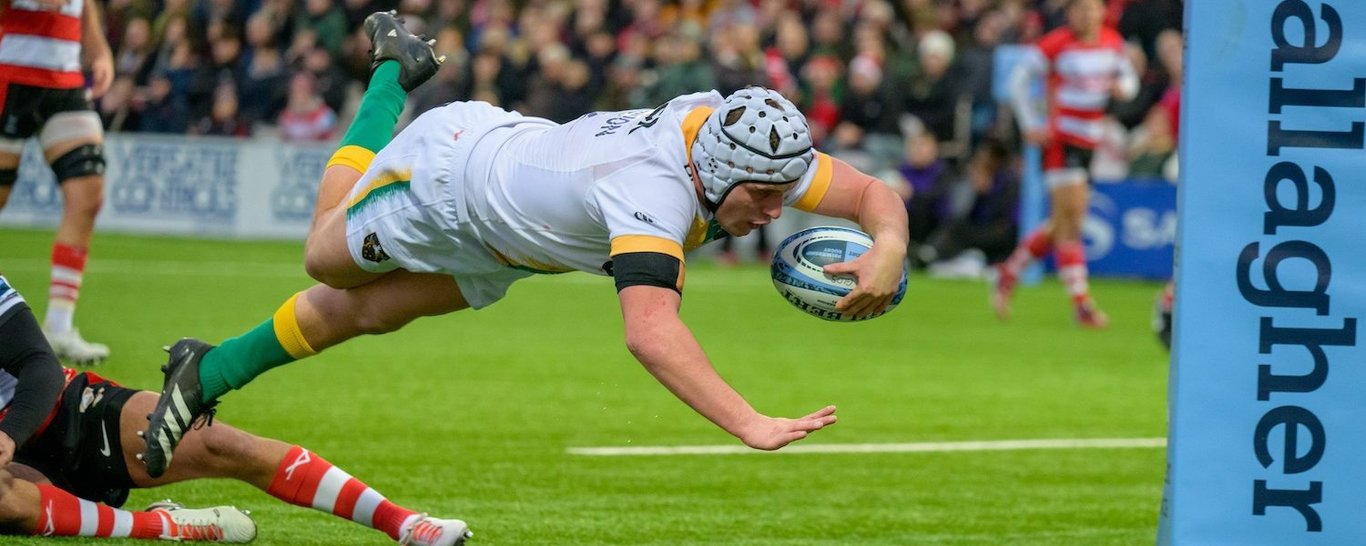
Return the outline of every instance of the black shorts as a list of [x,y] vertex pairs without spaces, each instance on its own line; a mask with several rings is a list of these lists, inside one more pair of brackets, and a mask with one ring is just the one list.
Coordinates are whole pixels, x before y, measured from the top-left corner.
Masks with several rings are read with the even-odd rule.
[[1043,159],[1045,171],[1064,169],[1082,169],[1089,172],[1094,153],[1093,149],[1085,148],[1056,140],[1045,147]]
[[76,376],[63,392],[57,413],[47,428],[28,442],[16,454],[15,461],[38,470],[56,486],[79,497],[117,507],[122,507],[134,485],[125,464],[120,438],[120,419],[123,407],[129,398],[138,391],[122,387],[93,374],[83,373]]
[[6,87],[0,94],[3,98],[3,103],[0,107],[0,138],[18,140],[26,139],[38,133],[47,121],[57,114],[67,112],[95,111],[87,89],[83,88],[63,89],[54,89],[11,83],[0,83]]

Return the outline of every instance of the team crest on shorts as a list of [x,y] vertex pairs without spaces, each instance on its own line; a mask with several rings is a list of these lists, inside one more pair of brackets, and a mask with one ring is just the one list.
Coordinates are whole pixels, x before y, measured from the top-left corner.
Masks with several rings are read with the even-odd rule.
[[377,234],[372,232],[364,238],[361,253],[363,258],[374,263],[379,263],[390,259],[390,257],[383,249],[378,239]]

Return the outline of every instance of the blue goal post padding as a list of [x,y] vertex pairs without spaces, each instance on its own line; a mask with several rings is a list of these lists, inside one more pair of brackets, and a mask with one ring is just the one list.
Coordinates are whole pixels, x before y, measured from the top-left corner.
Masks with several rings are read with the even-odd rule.
[[1359,319],[1366,315],[1366,35],[1366,2],[1355,0],[1203,0],[1186,3],[1187,43],[1182,114],[1180,207],[1175,340],[1170,386],[1171,415],[1168,475],[1158,534],[1159,545],[1229,545],[1366,544],[1366,359]]

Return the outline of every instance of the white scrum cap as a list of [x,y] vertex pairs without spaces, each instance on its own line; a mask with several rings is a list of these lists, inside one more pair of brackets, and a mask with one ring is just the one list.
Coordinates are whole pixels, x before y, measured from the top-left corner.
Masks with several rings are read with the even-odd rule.
[[760,87],[747,87],[729,95],[704,124],[691,149],[692,158],[703,187],[708,206],[714,211],[739,182],[781,184],[800,179],[812,164],[815,157],[810,130],[804,117],[791,102],[775,91]]

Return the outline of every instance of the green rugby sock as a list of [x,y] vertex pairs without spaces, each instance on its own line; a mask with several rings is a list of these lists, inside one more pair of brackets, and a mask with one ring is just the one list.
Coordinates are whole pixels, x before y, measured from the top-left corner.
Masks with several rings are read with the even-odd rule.
[[232,390],[241,388],[261,374],[269,370],[316,353],[308,344],[300,332],[294,310],[297,294],[283,304],[273,317],[239,336],[229,339],[206,353],[200,362],[199,374],[203,390],[201,401],[210,402]]
[[406,94],[398,82],[400,67],[399,62],[390,60],[384,62],[376,68],[353,121],[340,143],[340,147],[355,146],[377,153],[392,139],[394,128],[406,100]]

